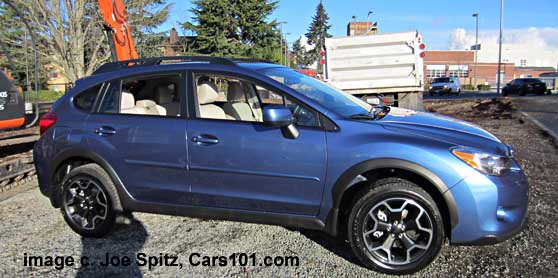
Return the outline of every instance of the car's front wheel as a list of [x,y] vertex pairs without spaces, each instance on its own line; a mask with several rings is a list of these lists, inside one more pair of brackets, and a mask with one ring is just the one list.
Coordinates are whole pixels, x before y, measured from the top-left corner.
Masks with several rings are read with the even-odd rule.
[[348,236],[353,252],[366,267],[381,272],[391,274],[408,274],[416,272],[430,264],[437,256],[442,246],[444,237],[443,222],[441,215],[432,197],[420,187],[409,181],[397,178],[389,178],[377,181],[367,190],[357,196],[348,220]]
[[99,166],[95,164],[88,164],[74,168],[65,178],[62,185],[61,206],[61,211],[67,224],[77,233],[86,237],[101,237],[107,234],[111,230],[114,225],[116,217],[111,196],[108,191],[114,188],[112,181],[106,172]]

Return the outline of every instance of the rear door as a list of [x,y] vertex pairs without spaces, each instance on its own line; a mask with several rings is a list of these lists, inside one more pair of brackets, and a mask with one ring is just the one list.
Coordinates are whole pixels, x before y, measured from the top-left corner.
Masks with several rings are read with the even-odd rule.
[[[156,114],[145,105],[151,101],[157,104],[156,91],[159,86],[167,86],[167,83],[159,83],[165,80],[174,83],[176,93],[175,99],[184,100],[185,74],[174,72],[155,76],[138,76],[131,78],[115,80],[106,84],[104,93],[98,101],[97,111],[87,119],[85,131],[87,139],[88,148],[100,155],[114,168],[129,194],[135,199],[141,201],[174,204],[189,204],[190,187],[187,181],[186,162],[187,156],[186,143],[186,120],[183,113],[176,115]],[[133,101],[129,97],[123,98],[123,93],[133,95]]]
[[[192,182],[193,203],[200,206],[307,215],[316,215],[319,209],[325,176],[326,156],[325,132],[319,125],[317,113],[295,102],[290,101],[279,92],[265,89],[245,79],[224,74],[199,73],[195,77],[195,82],[211,82],[218,92],[219,98],[210,101],[204,97],[203,103],[195,102],[188,125],[189,174]],[[294,140],[284,137],[280,128],[266,126],[262,123],[261,108],[270,104],[286,105],[301,115],[306,115],[303,123],[299,123],[300,136]],[[234,101],[237,107],[241,103],[247,103],[253,115],[252,120],[240,120],[227,115],[226,119],[200,116],[200,109],[211,110],[216,117],[223,115],[220,111],[230,101]],[[241,82],[245,97],[232,98],[229,84]],[[192,90],[196,91],[196,86],[192,86]]]

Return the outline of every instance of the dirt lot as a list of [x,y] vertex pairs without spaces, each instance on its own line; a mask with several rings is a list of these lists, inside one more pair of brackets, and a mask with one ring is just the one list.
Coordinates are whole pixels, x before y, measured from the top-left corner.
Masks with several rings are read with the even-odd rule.
[[[110,277],[122,276],[213,277],[385,277],[358,265],[343,241],[332,239],[316,232],[291,230],[280,227],[142,214],[135,214],[137,221],[129,225],[122,225],[108,237],[103,239],[82,239],[67,227],[58,211],[51,208],[48,202],[35,188],[0,202],[0,277],[45,277],[49,276]],[[445,246],[436,261],[416,277],[518,277],[551,277],[556,275],[558,252],[558,230],[555,223],[558,218],[558,177],[558,150],[544,134],[531,123],[520,117],[511,104],[488,102],[474,106],[473,102],[434,102],[427,105],[429,109],[475,122],[515,147],[517,157],[530,180],[529,224],[527,229],[514,238],[498,245],[483,247],[467,247]],[[107,252],[113,255],[127,255],[133,258],[138,251],[154,256],[164,253],[177,254],[185,268],[169,267],[156,267],[150,270],[146,267],[71,267],[60,270],[49,267],[23,267],[24,252],[30,255],[61,255],[77,257],[84,255],[100,261]],[[236,266],[214,267],[192,266],[188,264],[189,255],[194,252],[212,256],[221,255],[226,256],[239,252],[254,253],[258,256],[299,256],[300,267],[265,267],[245,268]]]

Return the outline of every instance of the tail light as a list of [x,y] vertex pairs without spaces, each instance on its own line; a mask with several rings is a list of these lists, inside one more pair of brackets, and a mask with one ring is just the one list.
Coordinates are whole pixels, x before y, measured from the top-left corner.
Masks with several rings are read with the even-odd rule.
[[41,135],[45,133],[49,128],[56,124],[58,118],[56,114],[50,111],[48,112],[42,116],[39,122],[40,132]]

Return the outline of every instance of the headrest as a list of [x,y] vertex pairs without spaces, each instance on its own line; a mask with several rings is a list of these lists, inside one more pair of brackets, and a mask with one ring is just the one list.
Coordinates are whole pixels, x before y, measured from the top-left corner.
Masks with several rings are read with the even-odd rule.
[[246,102],[246,99],[243,88],[239,82],[229,82],[228,84],[227,97],[228,102]]
[[121,101],[121,110],[124,110],[131,109],[135,107],[135,101],[134,96],[130,93],[126,92],[122,92]]
[[155,99],[158,104],[167,104],[172,102],[173,100],[173,94],[174,90],[170,88],[175,86],[171,84],[169,85],[165,85],[157,86],[155,92]]
[[136,107],[145,108],[153,107],[157,105],[156,104],[153,100],[140,100],[136,102]]
[[216,87],[213,83],[208,81],[204,81],[204,82],[197,86],[197,93],[198,101],[200,105],[209,104],[214,102],[218,99],[218,95]]

